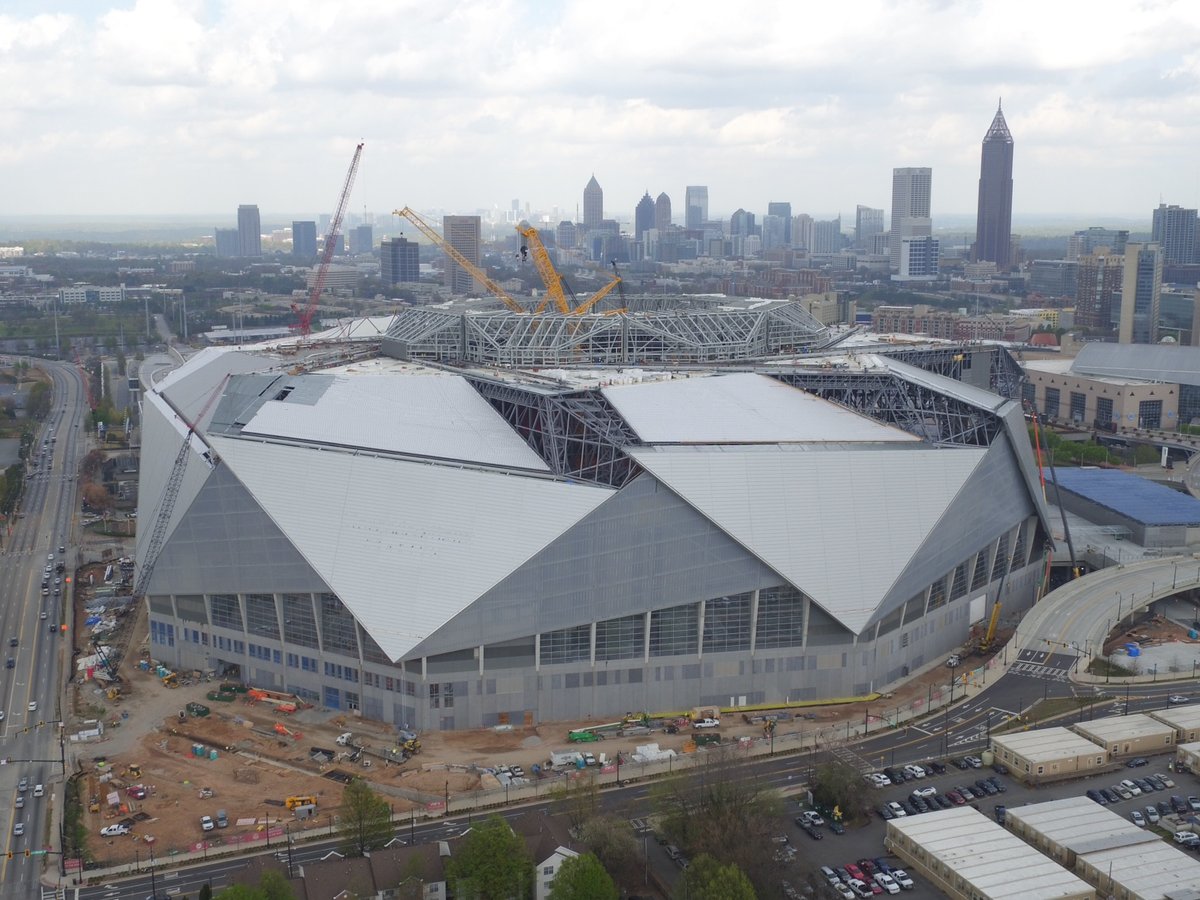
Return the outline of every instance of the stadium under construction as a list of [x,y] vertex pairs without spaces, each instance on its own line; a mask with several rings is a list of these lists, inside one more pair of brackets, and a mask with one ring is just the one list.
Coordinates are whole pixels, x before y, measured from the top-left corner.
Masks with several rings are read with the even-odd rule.
[[407,728],[448,729],[610,716],[624,711],[774,704],[878,692],[959,647],[1003,584],[1005,613],[1017,614],[1032,603],[1050,530],[1019,403],[1019,369],[1000,347],[837,348],[837,337],[793,302],[700,297],[670,307],[658,298],[622,298],[621,307],[578,316],[525,316],[481,300],[405,310],[366,346],[315,340],[305,352],[283,346],[202,351],[145,395],[139,517],[138,563],[150,612],[152,653],[174,667],[212,670]]

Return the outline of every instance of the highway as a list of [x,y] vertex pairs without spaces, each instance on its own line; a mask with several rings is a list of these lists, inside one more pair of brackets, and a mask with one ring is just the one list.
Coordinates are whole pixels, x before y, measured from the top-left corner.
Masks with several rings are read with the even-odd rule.
[[[63,620],[65,587],[61,581],[74,570],[76,558],[71,538],[78,501],[78,468],[87,446],[84,431],[85,406],[81,376],[73,366],[38,362],[53,380],[52,408],[47,420],[37,432],[34,453],[37,460],[10,533],[5,536],[0,566],[0,635],[6,660],[0,704],[4,717],[0,725],[0,754],[6,763],[0,767],[0,825],[4,835],[0,866],[0,898],[27,898],[39,895],[43,867],[56,874],[59,867],[57,827],[63,802],[62,752],[59,725],[63,666],[70,660],[69,643],[56,631]],[[42,589],[46,565],[51,565],[48,588]],[[53,571],[60,561],[66,566],[64,574]],[[43,796],[35,796],[35,785],[44,785]],[[27,786],[22,793],[18,785],[23,779]],[[38,851],[53,850],[48,857]]]

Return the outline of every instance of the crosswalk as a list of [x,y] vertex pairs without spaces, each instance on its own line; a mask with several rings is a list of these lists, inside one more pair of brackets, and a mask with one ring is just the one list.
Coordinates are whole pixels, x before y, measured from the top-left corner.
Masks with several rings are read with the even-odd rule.
[[1046,653],[1026,650],[1022,652],[1019,659],[1009,667],[1009,673],[1035,679],[1066,682],[1072,668],[1077,662],[1076,657],[1063,654]]

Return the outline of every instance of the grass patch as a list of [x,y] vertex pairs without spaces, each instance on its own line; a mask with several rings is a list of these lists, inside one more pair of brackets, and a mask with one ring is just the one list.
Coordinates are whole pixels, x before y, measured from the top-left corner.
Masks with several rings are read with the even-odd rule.
[[1109,701],[1111,697],[1103,695],[1097,697],[1059,698],[1038,701],[1023,716],[1011,718],[999,725],[993,723],[991,733],[1009,733],[1028,729],[1045,722],[1061,718],[1071,719],[1081,717],[1090,717],[1089,707]]
[[1086,671],[1090,674],[1098,676],[1115,677],[1131,677],[1137,674],[1135,671],[1119,665],[1110,662],[1106,659],[1101,657],[1095,657],[1089,664]]

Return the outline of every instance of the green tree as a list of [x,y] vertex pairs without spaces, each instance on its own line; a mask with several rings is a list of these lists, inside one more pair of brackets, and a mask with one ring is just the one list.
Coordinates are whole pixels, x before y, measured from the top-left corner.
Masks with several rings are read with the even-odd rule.
[[198,896],[198,900],[212,900],[213,896],[213,892],[211,886],[206,883],[201,885]]
[[582,842],[594,853],[606,870],[623,880],[632,875],[640,864],[642,851],[627,821],[613,816],[597,816],[584,823],[582,830]]
[[344,790],[341,818],[339,827],[343,853],[348,856],[361,856],[368,851],[382,847],[392,838],[391,810],[387,801],[373,790],[367,782],[357,777]]
[[673,896],[676,900],[756,900],[758,895],[748,876],[735,864],[724,865],[708,855],[701,855],[694,859],[676,884]]
[[586,771],[568,774],[561,784],[552,789],[551,796],[556,814],[564,816],[572,833],[577,833],[588,820],[595,816],[599,808],[599,787],[593,773]]
[[260,890],[262,891],[264,900],[294,900],[295,895],[282,872],[275,870],[267,870],[262,876],[259,883]]
[[534,865],[523,842],[501,818],[493,816],[471,830],[454,856],[449,860],[447,875],[453,887],[454,895],[465,900],[526,900],[533,895]]
[[559,868],[555,876],[547,900],[618,900],[618,890],[611,877],[596,856],[589,853],[566,859]]
[[813,798],[816,805],[831,813],[836,810],[840,813],[843,821],[852,821],[869,817],[869,797],[864,793],[862,777],[854,768],[835,758],[831,759],[817,766],[814,772]]

